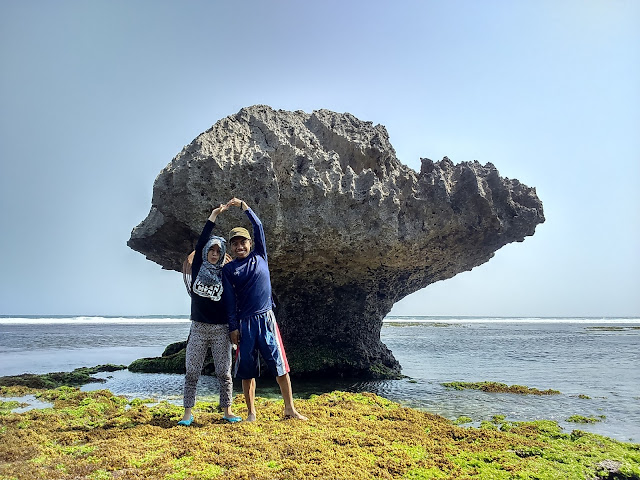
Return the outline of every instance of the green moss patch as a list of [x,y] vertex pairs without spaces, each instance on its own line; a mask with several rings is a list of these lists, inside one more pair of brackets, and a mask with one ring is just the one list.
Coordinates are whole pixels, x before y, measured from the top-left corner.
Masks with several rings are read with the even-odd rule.
[[455,420],[452,422],[456,425],[462,425],[470,423],[474,422],[473,421],[473,419],[467,416],[460,416]]
[[9,400],[11,401],[0,401],[0,415],[3,415],[8,413],[12,410],[17,408],[26,406],[29,404],[21,402],[20,402],[13,400]]
[[503,383],[492,382],[488,382],[453,382],[443,383],[442,385],[446,387],[458,390],[471,389],[494,393],[510,393],[528,395],[554,395],[562,393],[553,389],[541,390],[519,385],[513,385],[509,386]]
[[587,424],[588,423],[595,423],[600,422],[606,418],[606,416],[602,415],[601,415],[597,417],[587,417],[580,415],[573,415],[566,419],[567,422]]

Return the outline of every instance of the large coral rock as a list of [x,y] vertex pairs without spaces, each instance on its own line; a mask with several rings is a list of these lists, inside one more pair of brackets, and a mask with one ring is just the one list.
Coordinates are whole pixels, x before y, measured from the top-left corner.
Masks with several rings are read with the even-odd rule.
[[[533,235],[536,225],[544,221],[542,204],[534,190],[513,179],[501,178],[492,163],[465,162],[455,165],[446,157],[437,163],[424,158],[419,173],[399,162],[384,127],[357,119],[352,114],[320,110],[311,113],[276,110],[266,106],[254,106],[222,119],[187,146],[162,170],[155,181],[151,210],[147,218],[133,230],[128,245],[167,269],[180,270],[183,259],[190,252],[212,207],[233,197],[245,199],[264,223],[274,293],[278,304],[277,315],[293,372],[340,374],[374,374],[399,373],[400,366],[379,338],[382,321],[394,303],[411,293],[488,261],[501,246]],[[218,216],[218,232],[224,235],[235,225],[251,226],[240,209],[233,209]]]

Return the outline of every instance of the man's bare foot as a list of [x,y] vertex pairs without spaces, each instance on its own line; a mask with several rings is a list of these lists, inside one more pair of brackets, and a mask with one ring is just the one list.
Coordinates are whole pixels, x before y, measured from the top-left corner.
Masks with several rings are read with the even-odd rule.
[[285,419],[292,419],[305,421],[309,419],[305,416],[301,414],[294,409],[295,410],[289,411],[285,411],[284,416]]
[[252,422],[256,421],[256,416],[257,415],[249,413],[251,414],[248,414],[246,419],[245,422]]

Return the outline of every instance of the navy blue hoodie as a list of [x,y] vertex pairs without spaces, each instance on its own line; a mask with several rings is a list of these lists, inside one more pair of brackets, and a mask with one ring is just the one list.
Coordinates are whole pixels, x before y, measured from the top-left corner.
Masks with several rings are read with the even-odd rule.
[[266,251],[266,241],[262,224],[254,212],[249,207],[245,212],[252,224],[254,232],[253,244],[254,248],[245,259],[235,259],[224,266],[222,278],[223,282],[223,298],[226,302],[230,331],[239,329],[239,321],[268,311],[273,308],[271,284]]

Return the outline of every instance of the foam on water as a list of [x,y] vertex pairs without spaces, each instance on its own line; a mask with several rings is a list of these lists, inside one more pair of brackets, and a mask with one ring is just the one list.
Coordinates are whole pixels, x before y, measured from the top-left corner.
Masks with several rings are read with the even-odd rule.
[[[382,323],[528,323],[567,323],[590,324],[640,324],[640,317],[508,317],[486,316],[432,316],[411,315],[407,316],[386,316]],[[162,316],[62,316],[0,316],[0,324],[14,325],[79,324],[148,324],[155,323],[159,324],[184,323],[190,322],[188,315]]]
[[45,316],[41,317],[33,316],[0,316],[0,324],[15,325],[32,325],[67,324],[71,325],[76,324],[145,324],[154,323],[159,324],[186,323],[190,322],[189,316],[152,316],[130,317],[115,317],[93,316]]
[[386,316],[382,323],[448,323],[455,324],[478,323],[521,323],[534,324],[539,323],[554,324],[558,323],[579,324],[603,324],[607,325],[624,324],[640,324],[640,317],[493,317],[451,316]]

